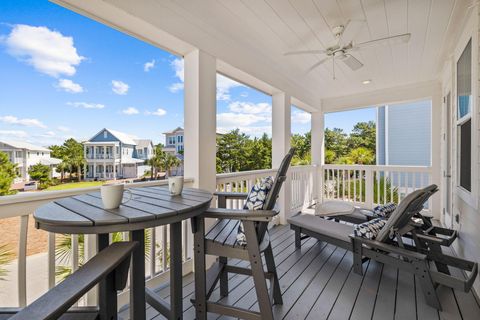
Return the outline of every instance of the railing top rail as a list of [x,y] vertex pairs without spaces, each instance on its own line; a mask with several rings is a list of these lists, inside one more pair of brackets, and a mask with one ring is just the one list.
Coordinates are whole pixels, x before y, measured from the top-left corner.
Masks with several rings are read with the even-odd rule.
[[407,172],[405,171],[414,172],[430,172],[433,168],[430,166],[418,166],[384,165],[352,165],[330,164],[326,164],[321,167],[325,169],[334,169],[357,170],[361,169],[365,170],[386,171],[400,171]]
[[245,176],[252,176],[265,174],[274,173],[279,169],[265,169],[263,170],[258,170],[244,171],[228,173],[224,173],[218,174],[216,175],[217,179],[233,178]]

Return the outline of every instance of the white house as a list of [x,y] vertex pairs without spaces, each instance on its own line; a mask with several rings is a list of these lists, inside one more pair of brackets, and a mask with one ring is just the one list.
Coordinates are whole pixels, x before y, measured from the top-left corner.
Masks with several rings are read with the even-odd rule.
[[184,148],[183,140],[184,136],[184,129],[180,127],[177,127],[177,128],[169,132],[164,132],[165,138],[165,146],[162,151],[169,153],[176,154],[183,152]]
[[[109,179],[126,178],[138,178],[138,167],[143,165],[145,161],[153,156],[153,143],[149,140],[134,140],[128,134],[105,128],[84,143],[84,156],[87,162],[85,166],[86,178],[90,180],[95,179],[105,180]],[[137,148],[137,142],[140,142],[141,154]]]
[[17,164],[19,176],[13,181],[16,183],[29,181],[30,178],[28,172],[29,168],[34,165],[40,163],[51,167],[51,177],[59,176],[54,169],[54,168],[63,160],[51,157],[51,150],[25,142],[15,141],[0,141],[0,151],[7,153],[11,162]]

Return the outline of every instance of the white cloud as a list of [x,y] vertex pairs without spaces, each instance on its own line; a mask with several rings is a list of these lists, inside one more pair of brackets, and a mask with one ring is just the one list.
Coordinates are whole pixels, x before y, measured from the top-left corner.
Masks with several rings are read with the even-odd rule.
[[58,84],[57,82],[56,87],[67,92],[72,93],[81,93],[84,91],[81,85],[78,84],[69,79],[59,79]]
[[55,137],[56,135],[54,131],[48,131],[44,133],[39,135],[39,136],[47,138]]
[[112,91],[117,94],[120,95],[126,95],[129,89],[129,85],[121,81],[117,80],[112,80]]
[[230,89],[237,87],[243,87],[244,85],[220,74],[217,74],[216,80],[217,82],[217,100],[229,101],[230,97],[229,93]]
[[73,76],[76,72],[76,68],[84,58],[78,54],[72,37],[64,36],[60,32],[51,30],[46,27],[37,27],[28,25],[16,24],[13,28],[9,35],[5,37],[4,42],[7,48],[7,52],[14,57],[32,66],[39,72],[55,77],[62,75]]
[[147,72],[148,72],[155,67],[155,65],[156,61],[154,59],[150,61],[145,63],[144,66],[144,71]]
[[68,127],[64,126],[58,126],[57,129],[58,130],[62,132],[68,132],[72,130]]
[[[231,79],[219,74],[218,73],[216,78],[217,84],[217,100],[229,101],[231,97],[229,93],[230,89],[237,87],[243,87],[244,85]],[[175,77],[181,82],[175,82],[169,86],[169,90],[174,93],[183,90],[184,86],[184,60],[180,58],[176,58],[171,61],[171,65],[175,73]]]
[[92,109],[101,109],[105,108],[105,105],[101,104],[92,103],[80,102],[68,102],[67,105],[69,105],[73,106],[77,108]]
[[171,67],[172,66],[175,72],[175,75],[183,84],[184,80],[184,59],[179,58],[175,58],[171,63]]
[[123,110],[122,111],[123,114],[128,115],[134,115],[139,113],[139,110],[133,107],[129,107]]
[[249,114],[236,113],[232,113],[226,112],[228,113],[221,113],[217,114],[217,126],[220,127],[232,128],[233,129],[239,127],[249,126],[256,123],[261,122],[269,121],[272,119],[267,116],[263,115]]
[[169,90],[174,93],[184,89],[184,60],[180,58],[175,59],[170,62],[171,66],[175,72],[175,77],[176,77],[181,81],[172,84],[169,86]]
[[11,138],[24,138],[28,137],[28,135],[25,131],[19,130],[0,130],[0,137]]
[[0,121],[1,121],[8,124],[25,126],[30,127],[47,128],[47,126],[37,119],[35,119],[23,118],[23,119],[8,115],[9,116],[0,116]]
[[292,123],[301,124],[306,124],[311,122],[311,114],[307,112],[301,111],[293,111],[291,119]]
[[168,89],[169,89],[170,92],[175,93],[179,91],[183,90],[184,86],[184,84],[179,82],[175,83],[174,83],[170,85]]
[[157,108],[156,110],[152,112],[148,111],[145,112],[146,115],[151,115],[162,116],[166,115],[167,111],[161,108]]
[[235,101],[230,103],[228,107],[230,111],[234,112],[243,113],[254,114],[271,113],[272,109],[271,110],[271,105],[267,103],[260,103],[254,104],[256,103],[246,102]]

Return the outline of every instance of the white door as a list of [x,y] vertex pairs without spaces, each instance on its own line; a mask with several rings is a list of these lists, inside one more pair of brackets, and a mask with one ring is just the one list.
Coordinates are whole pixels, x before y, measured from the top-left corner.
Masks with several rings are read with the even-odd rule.
[[451,92],[448,88],[444,97],[444,110],[445,118],[443,138],[444,142],[444,167],[443,172],[444,188],[443,192],[444,202],[443,212],[445,225],[448,229],[453,227],[452,210],[453,212],[452,198],[452,194],[453,190],[452,185],[452,129],[453,123],[452,112],[452,101]]

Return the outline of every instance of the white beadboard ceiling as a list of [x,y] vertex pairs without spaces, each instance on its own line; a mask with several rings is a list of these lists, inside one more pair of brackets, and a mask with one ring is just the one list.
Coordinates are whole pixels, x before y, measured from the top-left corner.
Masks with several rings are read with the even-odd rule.
[[[317,101],[327,97],[340,96],[438,79],[445,59],[453,44],[468,11],[471,0],[192,0],[102,0],[107,3],[150,23],[182,40],[213,54],[226,62],[251,74],[264,81],[270,81],[266,75],[269,70],[281,82],[302,90]],[[353,53],[365,66],[357,71],[352,71],[341,62],[336,63],[336,80],[332,80],[332,63],[328,62],[308,74],[307,69],[323,57],[318,55],[284,56],[285,52],[295,50],[324,49],[336,42],[331,29],[335,26],[344,24],[351,19],[364,21],[363,26],[356,30],[355,41],[361,42],[402,33],[412,33],[409,43],[382,46],[365,49]],[[79,0],[55,0],[59,2],[81,5]],[[362,80],[372,79],[372,84],[363,85]]]

